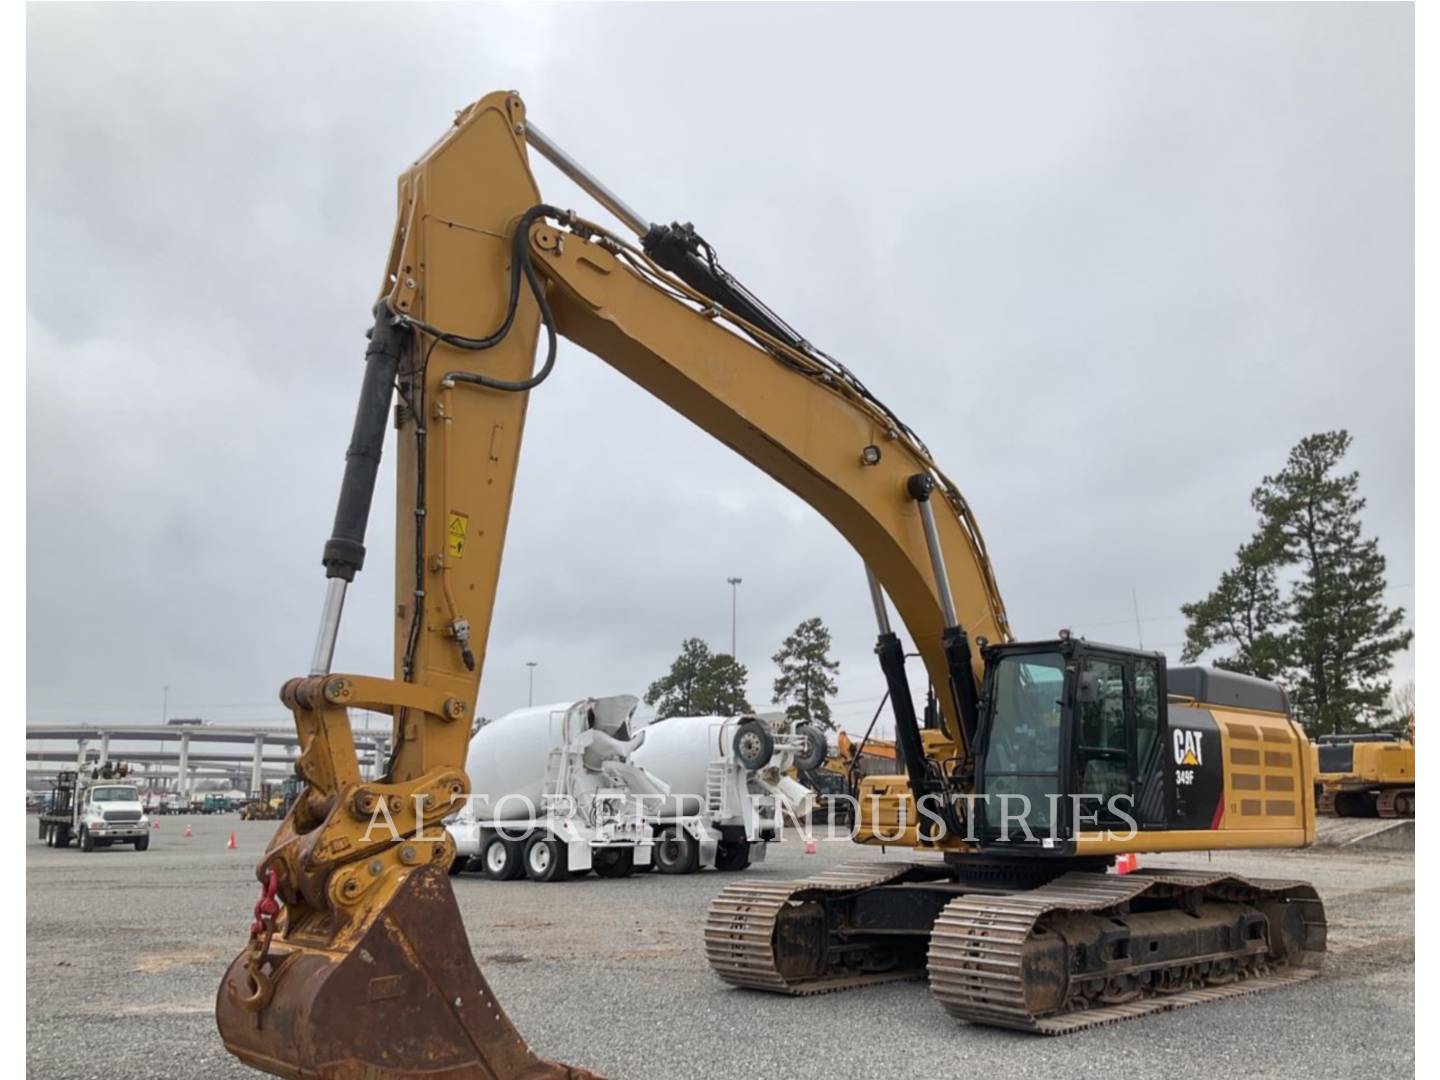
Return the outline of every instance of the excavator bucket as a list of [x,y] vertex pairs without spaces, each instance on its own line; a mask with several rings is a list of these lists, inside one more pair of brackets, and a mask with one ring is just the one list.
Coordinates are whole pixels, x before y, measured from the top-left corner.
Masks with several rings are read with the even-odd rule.
[[251,965],[252,950],[246,950],[231,964],[219,989],[216,1006],[218,1028],[228,1050],[256,1069],[296,1080],[502,1080],[588,1080],[594,1073],[536,1058],[502,1009],[473,958],[446,871],[432,862],[409,873],[351,948],[326,949],[313,931],[270,942],[260,966]]
[[[406,694],[412,711],[435,723],[438,715],[462,717],[462,704],[420,689],[350,675],[290,680],[281,697],[294,713],[301,747],[295,770],[307,785],[274,835],[256,869],[262,885],[247,946],[229,966],[217,992],[215,1018],[227,1050],[257,1069],[295,1080],[591,1080],[593,1073],[536,1058],[507,1017],[474,960],[448,875],[456,848],[441,823],[453,802],[469,790],[461,770],[442,766],[407,781],[390,776],[368,781],[360,777],[346,703],[357,694],[362,708],[380,706],[379,694]],[[468,724],[455,725],[457,740],[468,734]]]

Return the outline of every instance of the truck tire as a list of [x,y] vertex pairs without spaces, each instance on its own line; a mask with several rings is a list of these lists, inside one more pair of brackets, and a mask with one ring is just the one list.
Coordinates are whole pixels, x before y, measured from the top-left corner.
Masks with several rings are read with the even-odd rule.
[[64,825],[58,825],[53,828],[54,847],[63,848],[67,847],[71,839],[69,827]]
[[774,753],[774,740],[766,725],[758,719],[751,718],[741,722],[737,727],[732,744],[736,757],[742,766],[750,770],[758,770],[769,763]]
[[89,832],[87,826],[81,825],[79,833],[79,845],[82,852],[88,853],[93,852],[95,845],[94,839]]
[[43,841],[47,839],[49,827],[42,819],[38,823],[38,839]]
[[134,847],[137,852],[142,852],[148,850],[150,839],[148,835],[140,838],[134,841]]
[[795,757],[794,764],[798,771],[809,772],[819,768],[825,761],[828,751],[825,735],[818,727],[810,724],[801,724],[796,727],[796,735],[804,738],[806,745],[805,751]]
[[520,841],[494,836],[483,846],[480,858],[484,875],[491,880],[504,881],[514,880],[524,874],[523,855],[523,847]]
[[554,839],[543,834],[538,834],[529,841],[525,849],[524,864],[526,876],[532,881],[543,883],[562,881],[569,878],[568,863],[568,853],[565,845]]
[[657,841],[652,848],[652,859],[656,867],[661,873],[675,875],[692,873],[698,868],[699,858],[699,844],[682,828],[677,827],[666,831]]
[[602,848],[592,852],[592,867],[597,876],[603,878],[622,878],[630,876],[634,871],[634,848]]
[[52,848],[56,846],[55,840],[56,838],[56,828],[52,825],[42,825],[42,836],[45,846]]
[[751,848],[748,841],[741,840],[737,842],[722,841],[718,844],[715,862],[715,870],[730,872],[745,870],[750,864],[751,858]]
[[450,876],[457,876],[468,869],[470,861],[470,856],[457,854],[452,860],[448,872]]

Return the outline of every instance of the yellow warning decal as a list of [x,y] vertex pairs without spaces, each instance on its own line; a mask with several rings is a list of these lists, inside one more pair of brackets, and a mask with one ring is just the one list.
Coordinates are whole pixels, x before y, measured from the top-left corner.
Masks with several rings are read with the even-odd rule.
[[453,558],[458,559],[463,557],[465,547],[468,524],[468,516],[453,511],[447,512],[446,539],[447,553]]

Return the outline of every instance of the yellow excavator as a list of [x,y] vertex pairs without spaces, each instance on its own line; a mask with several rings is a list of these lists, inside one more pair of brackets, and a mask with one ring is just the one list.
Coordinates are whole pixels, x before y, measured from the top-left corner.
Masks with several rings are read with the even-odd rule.
[[[801,336],[737,281],[691,225],[652,225],[531,124],[519,94],[500,91],[472,104],[399,180],[397,222],[379,293],[333,530],[322,556],[328,582],[311,668],[280,691],[301,737],[297,771],[305,785],[256,866],[261,887],[247,945],[229,966],[217,993],[217,1024],[228,1050],[276,1076],[338,1080],[587,1077],[585,1070],[536,1058],[504,1014],[473,959],[447,875],[454,847],[439,824],[471,790],[463,765],[490,625],[529,394],[553,375],[559,336],[579,344],[787,487],[832,523],[863,559],[878,626],[877,653],[890,691],[901,775],[865,779],[858,840],[919,850],[914,861],[862,861],[791,884],[748,883],[724,889],[707,914],[704,946],[715,973],[735,985],[798,995],[926,974],[944,1008],[965,1020],[1050,1033],[1296,981],[1314,973],[1325,945],[1324,907],[1305,882],[1250,880],[1221,871],[1107,872],[1119,852],[1302,847],[1314,837],[1311,756],[1279,690],[1267,683],[1200,669],[1167,670],[1162,655],[1088,642],[1065,633],[1044,641],[1016,642],[972,510],[917,436],[846,367]],[[366,529],[387,424],[398,431],[394,675],[389,678],[331,672],[346,588],[364,563]],[[541,201],[528,160],[537,151],[615,215],[634,239]],[[351,732],[352,708],[393,716],[393,752],[380,779],[361,779]],[[940,700],[933,728],[917,721],[891,605],[911,637]]]
[[1315,795],[1318,814],[1348,817],[1413,818],[1415,813],[1415,753],[1412,725],[1407,732],[1336,735],[1321,736],[1311,747],[1315,771]]

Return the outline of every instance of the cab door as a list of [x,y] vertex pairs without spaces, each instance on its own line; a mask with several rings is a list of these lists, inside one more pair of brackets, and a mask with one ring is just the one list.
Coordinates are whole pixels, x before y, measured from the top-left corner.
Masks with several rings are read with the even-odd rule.
[[1073,792],[1077,799],[1077,831],[1091,828],[1128,830],[1131,818],[1140,829],[1165,826],[1165,778],[1162,730],[1163,669],[1158,658],[1142,654],[1087,652],[1081,659],[1072,743],[1074,750]]

